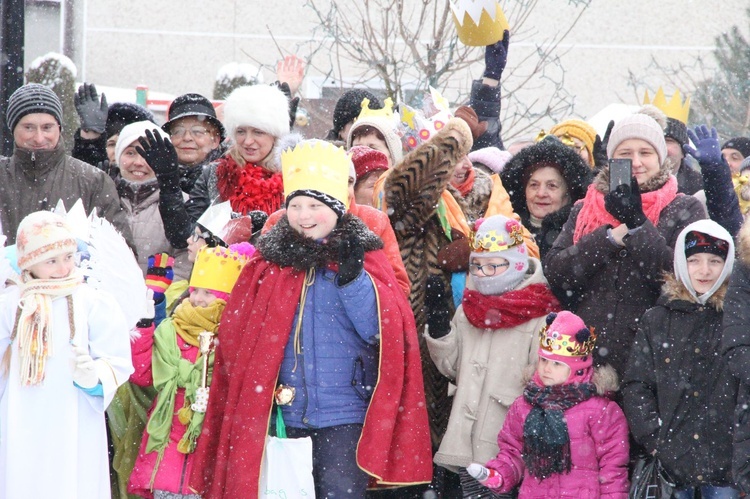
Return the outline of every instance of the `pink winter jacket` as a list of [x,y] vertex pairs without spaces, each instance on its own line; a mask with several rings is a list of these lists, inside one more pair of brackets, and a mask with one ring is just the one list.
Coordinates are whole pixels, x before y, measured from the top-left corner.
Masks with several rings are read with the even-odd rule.
[[533,498],[574,497],[578,499],[601,498],[627,498],[629,487],[627,466],[629,458],[628,426],[623,411],[615,402],[600,396],[595,396],[563,412],[569,431],[572,464],[570,474],[555,474],[541,482],[526,472],[522,456],[523,444],[523,429],[525,420],[532,407],[521,395],[512,404],[498,437],[499,452],[496,458],[489,461],[486,466],[499,472],[503,478],[503,486],[495,492],[509,492],[523,479],[519,493],[520,499]]
[[[168,445],[165,451],[153,484],[153,490],[161,490],[183,494],[195,493],[188,486],[188,478],[192,470],[193,454],[183,454],[177,451],[177,446],[187,427],[181,423],[176,415],[177,410],[184,406],[184,388],[178,388],[175,398],[175,410]],[[149,434],[144,430],[138,457],[128,483],[128,493],[148,498],[154,498],[150,484],[157,457],[157,452],[145,453]],[[129,381],[140,386],[149,386],[153,384],[152,372],[153,328],[150,332],[142,330],[142,336],[131,345],[133,363],[135,370]],[[199,355],[199,348],[186,343],[177,334],[177,344],[184,359],[194,363]],[[158,395],[149,411],[149,417],[154,408]]]

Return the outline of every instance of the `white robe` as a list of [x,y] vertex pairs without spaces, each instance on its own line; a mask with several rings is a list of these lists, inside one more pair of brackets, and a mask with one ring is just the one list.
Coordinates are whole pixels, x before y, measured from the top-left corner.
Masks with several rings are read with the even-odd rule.
[[[29,498],[98,499],[110,497],[109,467],[104,412],[116,390],[133,373],[128,328],[119,306],[110,295],[94,290],[84,283],[73,292],[75,331],[74,345],[88,345],[105,397],[90,396],[74,385],[72,377],[74,358],[71,344],[66,297],[55,298],[52,303],[52,355],[48,357],[43,384],[38,386],[21,386],[17,339],[13,343],[10,369],[7,377],[0,376],[0,498],[17,499]],[[19,289],[11,289],[0,295],[0,352],[4,352],[10,340],[20,294]]]

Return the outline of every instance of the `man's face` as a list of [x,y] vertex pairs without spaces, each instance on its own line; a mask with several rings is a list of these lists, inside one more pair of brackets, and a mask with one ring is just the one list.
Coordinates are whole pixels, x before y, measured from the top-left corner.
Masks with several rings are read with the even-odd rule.
[[57,145],[60,138],[60,126],[52,115],[45,113],[31,113],[22,117],[17,124],[13,131],[15,146],[27,150],[53,150]]
[[194,116],[190,116],[179,119],[170,126],[170,138],[176,150],[178,157],[179,163],[189,166],[197,165],[204,161],[207,156],[211,151],[219,146],[220,140],[218,131],[214,125],[207,121]]
[[670,137],[665,137],[665,141],[667,146],[667,154],[669,158],[671,158],[679,163],[684,157],[683,149],[681,144],[674,139]]

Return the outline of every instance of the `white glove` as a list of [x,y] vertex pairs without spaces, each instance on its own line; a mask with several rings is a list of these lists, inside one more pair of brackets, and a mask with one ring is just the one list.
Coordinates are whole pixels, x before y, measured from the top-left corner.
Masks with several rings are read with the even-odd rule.
[[147,289],[145,312],[143,319],[154,319],[155,315],[155,306],[153,296],[153,290]]
[[79,346],[74,346],[73,350],[75,357],[75,363],[73,373],[73,381],[82,388],[86,389],[93,388],[100,382],[96,372],[94,359],[89,354],[87,348]]

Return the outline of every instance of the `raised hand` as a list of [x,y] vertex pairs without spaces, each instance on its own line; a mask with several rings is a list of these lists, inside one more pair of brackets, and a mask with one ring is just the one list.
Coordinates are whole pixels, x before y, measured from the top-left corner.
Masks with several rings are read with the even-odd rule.
[[101,134],[105,132],[108,109],[106,97],[103,93],[100,101],[94,84],[82,83],[74,97],[74,103],[81,122],[81,129],[95,132]]
[[149,130],[146,130],[145,137],[139,137],[138,141],[140,145],[136,146],[136,150],[146,161],[154,172],[158,180],[161,187],[168,186],[175,187],[179,187],[179,163],[176,151],[170,140],[162,137],[159,133],[153,133]]
[[509,31],[505,30],[503,34],[503,39],[492,45],[487,46],[485,52],[485,70],[482,76],[496,80],[500,80],[507,61],[509,42]]
[[683,145],[683,151],[688,155],[692,156],[702,164],[718,164],[722,163],[723,159],[717,130],[713,127],[709,130],[706,125],[700,125],[695,127],[695,131],[688,129],[687,132],[690,139],[695,146],[695,149],[688,144]]
[[647,219],[643,211],[639,186],[635,178],[631,178],[631,185],[623,184],[619,185],[614,192],[610,192],[605,195],[605,208],[611,215],[631,229],[642,226]]

